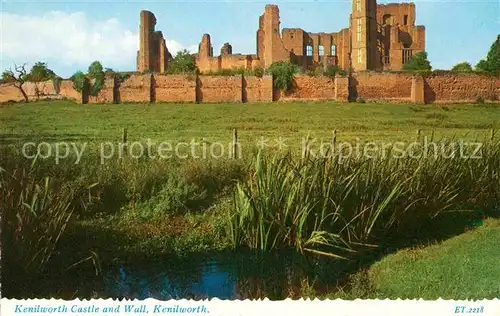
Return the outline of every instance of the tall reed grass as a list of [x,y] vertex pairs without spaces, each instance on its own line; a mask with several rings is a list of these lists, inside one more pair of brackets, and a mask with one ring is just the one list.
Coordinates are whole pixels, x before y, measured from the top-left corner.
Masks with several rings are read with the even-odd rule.
[[265,250],[287,247],[295,247],[300,251],[306,251],[343,258],[359,246],[372,246],[387,237],[413,230],[417,231],[442,213],[480,210],[484,212],[497,208],[500,200],[500,143],[489,143],[483,147],[481,159],[464,158],[459,155],[422,155],[418,158],[396,158],[392,155],[372,159],[354,156],[340,161],[335,154],[327,158],[314,158],[309,154],[303,159],[293,159],[291,155],[273,156],[256,155],[251,178],[238,184],[234,194],[234,209],[228,213],[227,232],[234,247],[243,246]]
[[75,193],[73,189],[48,177],[39,178],[35,176],[36,170],[36,160],[30,167],[7,171],[0,168],[0,208],[2,212],[2,247],[4,264],[12,271],[29,276],[40,272],[44,270],[55,250],[57,244],[73,214],[73,210],[71,206]]

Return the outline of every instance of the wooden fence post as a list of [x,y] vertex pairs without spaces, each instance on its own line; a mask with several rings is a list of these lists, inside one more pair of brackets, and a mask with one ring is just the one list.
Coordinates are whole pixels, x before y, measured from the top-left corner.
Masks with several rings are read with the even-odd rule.
[[122,143],[125,144],[127,143],[127,128],[125,128],[127,127],[123,128],[122,137]]
[[238,137],[237,130],[235,127],[233,130],[233,134],[232,151],[232,158],[234,159],[238,159]]
[[333,130],[332,135],[332,155],[334,154],[335,150],[335,148],[337,140],[337,131],[335,130]]

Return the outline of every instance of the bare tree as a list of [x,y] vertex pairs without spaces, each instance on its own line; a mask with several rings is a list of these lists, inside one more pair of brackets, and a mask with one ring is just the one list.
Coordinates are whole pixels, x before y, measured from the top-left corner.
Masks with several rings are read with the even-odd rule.
[[14,63],[14,71],[11,69],[4,71],[2,75],[2,81],[19,89],[23,96],[25,100],[25,102],[29,102],[27,94],[24,90],[23,86],[29,79],[29,74],[26,70],[26,64],[24,64],[19,66]]

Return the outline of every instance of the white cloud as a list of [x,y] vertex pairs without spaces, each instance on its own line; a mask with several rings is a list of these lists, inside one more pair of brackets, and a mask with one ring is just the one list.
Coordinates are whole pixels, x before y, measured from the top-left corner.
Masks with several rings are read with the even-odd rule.
[[[91,21],[84,12],[69,13],[53,11],[38,16],[30,15],[18,15],[0,11],[2,39],[0,50],[3,62],[31,63],[38,61],[50,61],[49,67],[62,68],[85,69],[92,61],[97,60],[101,61],[105,67],[116,68],[122,70],[134,70],[136,66],[136,56],[139,44],[138,30],[129,30],[116,19],[114,18],[103,21]],[[167,45],[172,55],[186,47],[175,40],[167,39]],[[194,48],[190,46],[186,48],[190,49]],[[10,65],[2,65],[6,68]]]

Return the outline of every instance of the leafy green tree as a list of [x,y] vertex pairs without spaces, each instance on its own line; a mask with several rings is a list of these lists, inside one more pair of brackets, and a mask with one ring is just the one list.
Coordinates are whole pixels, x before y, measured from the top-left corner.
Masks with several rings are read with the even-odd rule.
[[81,71],[77,71],[77,72],[73,74],[70,78],[73,83],[73,88],[77,91],[81,93],[84,89],[85,81],[86,77],[84,73]]
[[293,87],[293,80],[295,75],[299,70],[298,66],[287,61],[279,61],[270,65],[267,70],[267,73],[273,76],[274,86],[279,89],[285,91],[291,91]]
[[34,83],[35,87],[36,100],[37,99],[38,101],[41,93],[40,85],[45,82],[56,77],[55,73],[52,70],[48,69],[47,64],[43,62],[36,62],[31,69],[30,73],[28,75],[28,80]]
[[454,68],[450,69],[454,72],[462,72],[460,73],[467,72],[472,72],[473,70],[471,64],[467,62],[461,62],[463,63],[459,63],[452,67]]
[[29,74],[26,69],[26,64],[24,64],[19,66],[14,64],[14,70],[10,69],[6,70],[2,73],[2,79],[1,77],[2,82],[15,87],[21,92],[25,100],[25,102],[29,102],[28,96],[24,90],[24,85],[29,79]]
[[493,44],[492,44],[488,53],[486,59],[481,60],[476,66],[476,70],[488,72],[500,72],[500,35],[498,35],[497,38]]
[[169,61],[168,66],[167,73],[175,74],[186,73],[192,73],[196,71],[197,67],[196,68],[195,58],[187,50],[183,50],[178,52],[174,58]]
[[403,70],[410,71],[430,71],[432,68],[430,63],[428,59],[427,58],[427,52],[419,52],[411,57],[408,61],[408,62],[404,64],[403,69]]
[[89,94],[93,96],[97,96],[100,90],[103,88],[104,84],[105,76],[104,69],[102,65],[99,61],[95,61],[93,62],[92,62],[88,69],[88,76],[91,81],[90,89],[89,90]]

